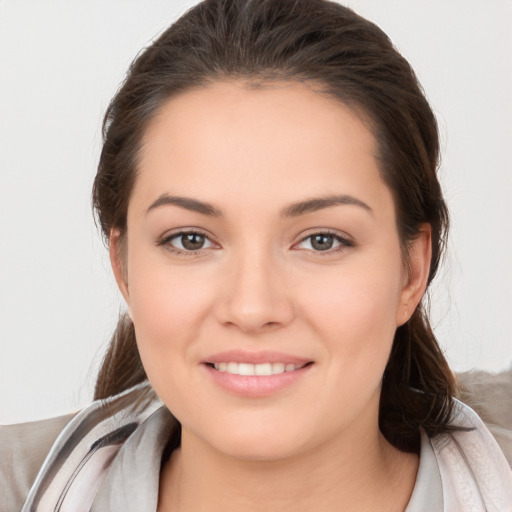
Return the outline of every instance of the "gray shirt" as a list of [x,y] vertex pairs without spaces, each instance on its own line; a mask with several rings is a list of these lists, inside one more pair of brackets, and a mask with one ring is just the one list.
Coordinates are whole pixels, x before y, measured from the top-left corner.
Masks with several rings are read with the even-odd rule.
[[[122,446],[111,465],[94,501],[91,511],[129,512],[156,511],[160,470],[163,453],[173,435],[173,418],[165,407],[161,407],[140,425]],[[20,510],[31,486],[46,455],[62,429],[73,416],[70,415],[42,421],[4,427],[0,427],[0,512],[16,512]],[[440,473],[430,440],[426,435],[422,433],[420,460],[416,483],[406,512],[434,512],[443,510],[443,494]]]

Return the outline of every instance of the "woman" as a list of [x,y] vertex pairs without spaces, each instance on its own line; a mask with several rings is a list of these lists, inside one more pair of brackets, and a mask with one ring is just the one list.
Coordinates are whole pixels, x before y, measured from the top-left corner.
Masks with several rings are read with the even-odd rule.
[[[107,112],[104,125],[104,143],[93,192],[99,222],[109,245],[113,271],[130,313],[120,321],[98,377],[95,403],[73,417],[3,431],[14,465],[3,464],[9,509],[36,510],[371,510],[416,512],[422,510],[508,510],[512,501],[512,474],[496,442],[473,411],[454,399],[456,384],[431,330],[421,300],[438,267],[449,219],[437,179],[438,137],[435,119],[411,69],[379,28],[338,4],[313,0],[218,0],[201,3],[181,18],[137,58]],[[40,449],[35,455],[26,441],[26,430]]]

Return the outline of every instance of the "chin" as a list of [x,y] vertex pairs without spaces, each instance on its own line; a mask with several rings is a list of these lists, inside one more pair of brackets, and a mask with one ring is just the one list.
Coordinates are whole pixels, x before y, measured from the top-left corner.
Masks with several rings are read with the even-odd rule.
[[304,427],[304,423],[299,420],[292,422],[270,422],[263,419],[240,418],[231,422],[222,422],[215,425],[211,424],[207,432],[198,432],[191,435],[200,437],[202,441],[217,451],[227,456],[243,460],[266,461],[285,459],[293,456],[304,450],[308,444],[307,440],[308,436],[304,429],[297,430],[298,424]]
[[250,437],[246,436],[234,439],[231,439],[217,447],[219,451],[230,457],[242,460],[251,461],[272,461],[288,459],[301,452],[301,445],[297,446],[297,444],[280,438],[269,438],[269,435],[255,435]]

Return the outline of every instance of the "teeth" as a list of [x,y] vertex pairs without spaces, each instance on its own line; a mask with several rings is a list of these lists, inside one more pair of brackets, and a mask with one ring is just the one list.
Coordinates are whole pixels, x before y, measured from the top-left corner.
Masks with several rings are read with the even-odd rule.
[[248,376],[256,375],[257,376],[266,376],[280,374],[286,372],[290,372],[302,368],[305,364],[299,364],[295,365],[290,363],[286,364],[281,362],[273,363],[264,363],[258,364],[229,362],[221,362],[219,363],[214,363],[214,368],[219,371],[237,375]]
[[276,374],[283,373],[285,370],[285,364],[283,363],[273,363],[272,366],[272,374]]
[[255,373],[255,365],[246,363],[239,363],[238,365],[238,369],[237,373],[244,376],[254,375]]
[[255,375],[264,376],[272,375],[272,364],[270,363],[263,363],[265,364],[260,364],[254,365],[254,369]]

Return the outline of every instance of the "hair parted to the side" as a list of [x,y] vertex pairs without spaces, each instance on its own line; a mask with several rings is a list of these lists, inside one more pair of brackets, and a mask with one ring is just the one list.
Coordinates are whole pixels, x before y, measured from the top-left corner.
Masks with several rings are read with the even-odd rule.
[[[432,258],[428,283],[435,276],[442,253],[448,224],[448,214],[437,177],[439,145],[436,120],[411,67],[377,26],[337,3],[320,0],[206,0],[187,12],[137,57],[130,68],[126,79],[109,106],[104,119],[103,132],[104,141],[93,192],[93,202],[105,239],[115,229],[125,238],[128,204],[137,173],[137,158],[142,138],[149,123],[166,100],[187,89],[204,86],[215,80],[238,79],[255,86],[271,81],[294,81],[309,84],[354,109],[365,121],[377,140],[380,173],[393,194],[397,217],[397,225],[405,261],[409,244],[417,236],[422,223],[429,223],[432,229]],[[391,355],[383,377],[379,426],[389,441],[401,450],[416,450],[421,426],[431,437],[446,431],[452,410],[451,396],[455,394],[455,381],[431,328],[424,306],[420,304],[407,323],[397,329]],[[103,399],[147,378],[136,347],[135,332],[130,320],[123,316],[113,337],[98,378],[95,397]]]

